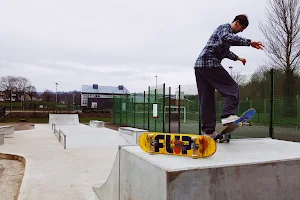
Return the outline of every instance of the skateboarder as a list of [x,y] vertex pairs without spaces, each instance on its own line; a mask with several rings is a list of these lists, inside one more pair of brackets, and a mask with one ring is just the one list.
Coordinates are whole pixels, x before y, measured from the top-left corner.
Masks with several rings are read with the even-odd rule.
[[261,42],[254,41],[237,36],[236,34],[243,31],[248,27],[249,23],[248,19],[246,15],[237,15],[231,23],[228,23],[218,26],[209,39],[206,45],[200,54],[196,61],[194,68],[199,97],[201,113],[202,131],[207,135],[216,139],[220,139],[223,137],[215,131],[216,123],[215,92],[215,88],[224,98],[224,104],[221,116],[221,121],[223,125],[234,121],[239,118],[236,114],[239,101],[239,90],[238,85],[220,63],[225,57],[234,61],[241,61],[244,66],[246,63],[246,59],[238,56],[229,50],[231,46],[250,46],[257,49],[263,49],[263,46]]

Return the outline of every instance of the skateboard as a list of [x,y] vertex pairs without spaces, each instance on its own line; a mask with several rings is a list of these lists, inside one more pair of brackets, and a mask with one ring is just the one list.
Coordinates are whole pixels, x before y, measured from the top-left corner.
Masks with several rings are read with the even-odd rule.
[[234,131],[239,127],[247,125],[248,126],[252,126],[253,124],[253,123],[249,121],[255,116],[256,110],[253,108],[251,108],[247,110],[240,116],[240,118],[233,122],[228,124],[224,124],[222,129],[220,132],[221,135],[225,135],[226,136],[222,139],[218,139],[217,142],[229,142],[230,140],[229,135],[230,137],[230,133]]
[[210,137],[202,135],[189,134],[169,133],[147,132],[141,135],[139,139],[139,144],[142,150],[152,155],[155,154],[163,154],[170,155],[185,156],[195,158],[193,159],[199,158],[203,158],[211,156],[216,152],[216,143],[214,139]]

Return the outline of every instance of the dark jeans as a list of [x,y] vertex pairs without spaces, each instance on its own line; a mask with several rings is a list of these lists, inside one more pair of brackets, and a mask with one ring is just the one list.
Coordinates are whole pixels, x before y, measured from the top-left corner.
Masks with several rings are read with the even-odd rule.
[[214,131],[216,126],[216,116],[215,93],[215,89],[219,91],[219,92],[224,98],[224,102],[223,109],[221,114],[221,118],[223,118],[236,114],[238,106],[239,98],[239,90],[238,85],[224,68],[221,68],[195,68],[195,72],[196,80],[198,90],[200,105],[200,115],[202,126],[202,131],[209,133]]

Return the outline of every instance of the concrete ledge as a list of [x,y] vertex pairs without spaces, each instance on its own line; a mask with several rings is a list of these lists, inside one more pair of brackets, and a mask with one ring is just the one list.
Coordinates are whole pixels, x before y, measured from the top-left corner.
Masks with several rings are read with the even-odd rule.
[[2,132],[5,136],[6,137],[10,135],[14,134],[14,126],[9,125],[7,126],[0,126],[0,134],[2,134]]
[[104,127],[104,122],[102,121],[94,120],[90,120],[90,126],[93,127],[99,128],[100,127]]
[[3,145],[4,143],[4,133],[0,133],[0,145]]
[[140,135],[146,132],[148,132],[148,130],[141,129],[129,127],[119,127],[119,133],[125,140],[131,144],[138,144]]
[[52,125],[53,123],[58,124],[64,125],[64,124],[68,125],[75,124],[79,124],[79,119],[78,114],[49,114],[49,125]]
[[284,199],[295,200],[299,199],[300,193],[300,155],[298,151],[300,147],[300,143],[289,142],[269,139],[248,139],[243,140],[233,140],[228,144],[218,144],[218,151],[213,156],[203,159],[192,159],[188,157],[161,155],[150,155],[142,151],[138,145],[121,147],[117,156],[108,180],[101,187],[93,187],[94,191],[101,200],[120,200],[137,199],[150,200],[154,199],[165,200],[178,200],[187,199],[191,200],[222,199],[230,199],[234,200],[247,199]]

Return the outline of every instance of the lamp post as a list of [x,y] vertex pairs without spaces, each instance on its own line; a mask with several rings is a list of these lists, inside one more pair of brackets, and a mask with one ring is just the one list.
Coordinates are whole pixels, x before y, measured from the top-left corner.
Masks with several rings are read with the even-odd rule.
[[73,92],[73,112],[74,110],[74,96],[75,94],[73,90]]
[[56,104],[55,110],[57,113],[57,87],[58,83],[54,83],[56,84],[56,101],[55,106]]
[[156,91],[157,89],[157,75],[155,76],[156,78]]

